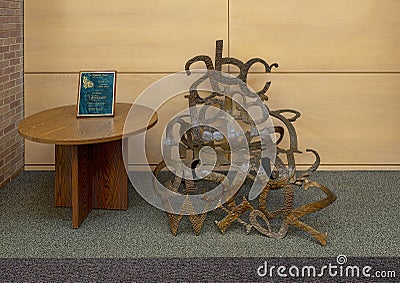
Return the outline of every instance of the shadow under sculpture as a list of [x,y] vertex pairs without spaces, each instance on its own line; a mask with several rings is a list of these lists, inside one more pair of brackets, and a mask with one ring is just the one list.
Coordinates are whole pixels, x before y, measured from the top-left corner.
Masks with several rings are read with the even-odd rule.
[[[260,140],[260,134],[254,127],[254,121],[249,120],[245,110],[228,97],[221,95],[220,84],[229,87],[230,81],[222,76],[205,76],[196,81],[190,88],[188,98],[190,107],[197,105],[213,105],[229,113],[237,120],[249,127],[245,133],[250,153],[249,160],[251,170],[245,173],[244,177],[254,181],[261,165],[269,178],[253,203],[244,196],[239,196],[242,188],[227,200],[221,200],[217,208],[227,213],[223,219],[215,222],[222,234],[236,221],[244,225],[248,234],[254,228],[264,235],[274,238],[283,238],[287,234],[290,224],[308,233],[322,245],[326,245],[327,234],[319,232],[314,228],[300,220],[301,217],[325,208],[336,200],[335,194],[320,183],[309,180],[309,175],[319,167],[320,158],[317,152],[311,149],[305,150],[315,155],[315,162],[306,170],[301,173],[296,172],[296,166],[295,155],[303,153],[298,149],[297,136],[293,123],[300,117],[300,112],[289,109],[268,110],[269,116],[274,122],[273,130],[276,136],[274,156],[274,161],[262,157],[262,144]],[[200,150],[204,147],[212,147],[217,153],[216,165],[210,173],[202,179],[220,183],[225,180],[224,166],[229,165],[229,159],[232,153],[230,148],[222,134],[211,127],[201,125],[195,126],[186,131],[178,142],[180,158],[185,159],[193,171],[199,164],[199,158]],[[194,63],[203,61],[208,71],[221,71],[223,65],[233,65],[239,69],[238,78],[247,86],[247,77],[249,69],[256,63],[264,65],[266,74],[279,65],[275,63],[271,65],[259,58],[253,58],[245,63],[235,58],[222,57],[223,41],[219,39],[216,43],[215,66],[210,56],[200,55],[191,59],[186,63],[185,68],[187,75],[191,75],[190,66]],[[206,208],[203,213],[195,213],[189,196],[182,204],[178,213],[167,213],[172,233],[177,236],[179,225],[183,216],[187,215],[193,227],[194,232],[199,235],[207,215]],[[162,184],[171,191],[185,195],[198,194],[207,189],[199,182],[178,176],[172,172],[176,177]],[[306,190],[312,187],[320,190],[326,195],[323,199],[294,208],[294,200],[295,190]],[[273,211],[269,210],[269,194],[271,190],[283,190],[284,202],[282,207]],[[213,91],[209,96],[202,97],[197,88],[205,79],[210,79]],[[264,94],[269,90],[271,82],[267,82],[261,90],[256,93],[263,103],[269,98]],[[157,179],[163,170],[169,170],[164,159],[157,166],[154,173]],[[281,219],[280,227],[272,229],[269,222],[274,219]],[[283,143],[284,135],[288,135],[288,142]],[[166,199],[164,203],[166,208],[170,205]],[[264,225],[260,225],[259,218],[264,221]],[[246,92],[255,94],[249,88]]]

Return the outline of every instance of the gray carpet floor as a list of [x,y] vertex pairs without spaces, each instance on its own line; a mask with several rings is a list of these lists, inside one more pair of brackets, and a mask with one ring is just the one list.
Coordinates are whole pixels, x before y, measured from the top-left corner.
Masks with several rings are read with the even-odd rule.
[[[333,205],[317,213],[304,217],[305,222],[322,232],[328,232],[328,246],[321,246],[307,234],[295,228],[291,228],[284,239],[270,239],[254,230],[247,236],[243,226],[237,223],[233,224],[223,236],[213,222],[226,216],[221,210],[209,213],[201,234],[195,236],[188,221],[183,221],[176,237],[171,234],[165,213],[153,207],[143,200],[130,185],[129,190],[129,207],[127,211],[93,210],[79,229],[71,229],[71,209],[54,207],[54,171],[25,171],[0,191],[0,258],[121,258],[162,257],[335,257],[341,254],[349,256],[400,256],[400,215],[399,211],[400,195],[400,171],[322,171],[315,174],[312,178],[332,189],[337,195],[338,199]],[[312,191],[304,191],[297,194],[298,203],[313,198],[318,199],[322,194],[312,197]]]

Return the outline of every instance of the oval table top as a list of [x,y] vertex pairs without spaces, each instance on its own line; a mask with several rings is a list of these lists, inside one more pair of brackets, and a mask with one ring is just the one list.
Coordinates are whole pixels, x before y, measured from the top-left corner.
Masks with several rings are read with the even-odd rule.
[[121,103],[116,103],[115,108],[115,112],[113,117],[76,117],[76,105],[72,105],[64,106],[43,111],[32,115],[22,120],[19,125],[18,130],[21,136],[33,141],[43,143],[63,145],[74,145],[100,143],[118,140],[124,136],[138,134],[150,128],[156,124],[158,118],[157,114],[152,109],[139,105],[135,105],[132,111],[136,119],[130,119],[125,126],[126,118],[133,104]]

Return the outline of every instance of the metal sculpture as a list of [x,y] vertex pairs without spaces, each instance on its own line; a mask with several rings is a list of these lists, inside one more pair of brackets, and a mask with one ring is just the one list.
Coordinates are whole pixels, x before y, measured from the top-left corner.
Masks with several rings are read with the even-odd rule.
[[[214,222],[223,234],[233,222],[237,221],[245,226],[247,234],[253,227],[258,231],[267,236],[275,238],[284,238],[290,225],[297,227],[308,233],[323,245],[326,245],[326,233],[321,233],[299,219],[304,216],[322,209],[334,202],[337,198],[328,188],[316,182],[311,181],[307,178],[319,167],[320,158],[317,152],[311,149],[305,150],[315,155],[315,162],[305,171],[301,174],[297,174],[295,155],[303,153],[298,149],[297,136],[293,123],[300,117],[300,112],[290,109],[268,110],[270,117],[277,121],[274,131],[277,137],[275,144],[276,148],[275,160],[271,166],[269,159],[261,156],[261,148],[263,135],[254,128],[254,121],[249,120],[243,107],[238,106],[228,97],[220,96],[223,91],[221,85],[231,87],[232,81],[229,77],[219,76],[208,74],[197,80],[190,88],[188,98],[190,107],[197,105],[214,105],[229,113],[235,118],[248,126],[245,136],[250,150],[249,161],[253,170],[244,173],[244,178],[256,179],[257,169],[262,166],[269,179],[259,195],[257,204],[253,204],[244,196],[240,197],[238,193],[228,199],[219,198],[219,208],[226,212],[226,216],[222,219]],[[193,170],[198,164],[200,149],[206,146],[212,147],[218,154],[215,170],[202,179],[220,183],[225,179],[221,166],[229,164],[230,149],[221,133],[211,127],[203,126],[196,126],[184,133],[179,143],[180,157],[189,160],[189,164]],[[236,58],[222,57],[223,41],[219,39],[216,43],[216,51],[214,65],[211,57],[204,55],[196,56],[188,61],[185,66],[187,75],[191,75],[190,66],[197,62],[203,62],[208,70],[222,71],[222,65],[234,65],[240,70],[237,76],[246,86],[249,69],[256,63],[263,65],[266,73],[271,72],[272,68],[279,68],[276,63],[270,65],[265,61],[259,58],[253,58],[244,63]],[[206,212],[195,214],[189,197],[181,204],[180,213],[167,213],[172,233],[176,236],[183,214],[188,215],[197,236],[200,232],[207,215]],[[200,188],[195,182],[175,175],[174,180],[166,182],[165,186],[174,192],[189,196],[200,192]],[[298,207],[294,207],[294,190],[308,189],[314,187],[325,193],[326,197],[318,201]],[[269,191],[283,189],[284,195],[284,206],[277,210],[273,211],[268,210]],[[206,97],[201,97],[197,87],[208,78],[214,91]],[[262,89],[255,93],[264,102],[269,99],[265,94],[269,89],[271,82],[267,82]],[[278,231],[272,231],[270,220],[282,217],[282,222]],[[155,169],[154,173],[157,177],[161,171],[167,167],[163,160]],[[249,96],[254,95],[253,91],[241,85],[242,93]],[[282,141],[287,133],[290,145],[285,149]],[[169,207],[168,199],[164,199],[164,205]],[[195,117],[191,115],[191,122],[196,124]],[[248,220],[242,219],[248,210]],[[186,123],[179,119],[174,123]],[[266,224],[260,225],[259,218]],[[166,132],[172,136],[171,129]],[[201,189],[205,190],[204,185]]]

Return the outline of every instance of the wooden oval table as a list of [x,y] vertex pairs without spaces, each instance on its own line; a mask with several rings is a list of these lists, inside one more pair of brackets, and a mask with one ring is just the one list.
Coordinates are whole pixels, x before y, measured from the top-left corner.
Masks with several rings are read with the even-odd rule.
[[[125,121],[132,104],[117,103],[115,109],[115,115],[111,117],[104,117],[76,118],[76,105],[64,106],[44,111],[30,116],[21,121],[18,128],[20,135],[30,140],[41,143],[55,144],[55,206],[72,207],[72,222],[73,228],[78,228],[93,208],[126,210],[128,206],[128,176],[124,164],[123,156],[127,154],[127,136],[138,134],[155,125],[157,121],[157,114],[152,110],[146,107],[137,105],[133,108],[135,119]],[[124,152],[122,152],[122,143],[124,143]]]

